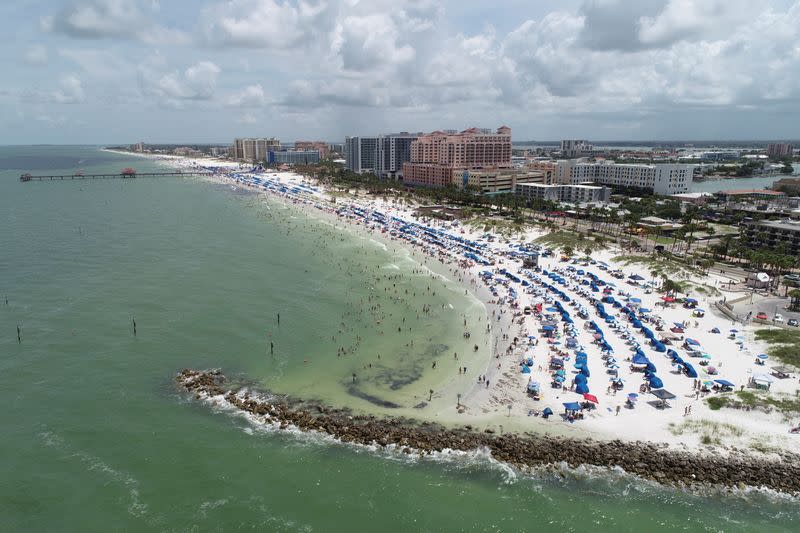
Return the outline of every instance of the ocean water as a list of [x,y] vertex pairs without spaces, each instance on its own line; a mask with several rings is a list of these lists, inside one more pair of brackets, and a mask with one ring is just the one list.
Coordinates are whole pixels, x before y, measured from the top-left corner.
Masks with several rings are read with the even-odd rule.
[[[106,531],[110,530],[425,531],[784,531],[797,530],[798,502],[757,494],[735,496],[693,495],[598,470],[519,473],[481,453],[422,458],[337,444],[313,435],[298,435],[254,426],[244,417],[198,403],[175,389],[172,376],[182,368],[217,368],[268,389],[374,412],[435,415],[472,382],[472,376],[460,377],[456,368],[469,362],[471,375],[487,352],[482,306],[455,284],[433,275],[403,249],[352,231],[324,217],[309,217],[289,205],[202,178],[177,178],[19,183],[19,173],[116,171],[130,165],[141,171],[158,168],[154,162],[86,147],[0,147],[0,401],[4,407],[0,414],[0,515],[4,531]],[[433,402],[423,407],[430,389],[435,389]]]

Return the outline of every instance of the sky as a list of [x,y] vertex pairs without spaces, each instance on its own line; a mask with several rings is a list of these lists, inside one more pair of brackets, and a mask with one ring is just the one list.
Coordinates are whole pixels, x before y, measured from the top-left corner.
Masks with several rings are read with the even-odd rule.
[[7,0],[0,3],[0,68],[0,144],[227,143],[239,136],[275,136],[288,143],[297,140],[343,141],[344,136],[509,125],[515,141],[584,138],[592,140],[774,140],[799,138],[800,97],[800,0],[237,0]]

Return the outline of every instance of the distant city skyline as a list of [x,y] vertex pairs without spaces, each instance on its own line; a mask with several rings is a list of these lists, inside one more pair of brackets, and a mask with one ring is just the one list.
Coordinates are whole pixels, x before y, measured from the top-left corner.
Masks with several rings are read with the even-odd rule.
[[506,0],[490,5],[451,0],[206,0],[194,2],[147,0],[33,0],[0,4],[0,39],[6,52],[0,59],[5,75],[0,86],[0,144],[229,143],[232,138],[274,136],[288,142],[311,139],[339,142],[352,135],[372,136],[390,132],[507,125],[514,131],[513,142],[585,139],[597,143],[613,141],[791,141],[797,136],[800,54],[800,0],[540,0]]

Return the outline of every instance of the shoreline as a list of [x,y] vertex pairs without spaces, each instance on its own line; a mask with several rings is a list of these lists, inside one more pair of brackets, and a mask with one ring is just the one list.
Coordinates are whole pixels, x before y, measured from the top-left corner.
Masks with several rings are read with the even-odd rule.
[[459,427],[444,426],[434,422],[421,422],[406,418],[378,417],[371,415],[357,415],[346,409],[333,408],[318,402],[305,402],[299,399],[250,390],[245,384],[228,386],[226,377],[219,370],[199,371],[184,369],[175,376],[177,387],[199,400],[219,406],[227,406],[243,414],[248,414],[251,422],[288,430],[326,435],[341,443],[397,449],[400,453],[426,455],[436,452],[487,450],[493,458],[519,469],[554,466],[564,462],[571,468],[587,465],[611,469],[620,467],[627,475],[634,475],[663,485],[695,490],[707,487],[721,487],[727,490],[767,489],[796,497],[800,492],[800,456],[788,451],[772,461],[741,450],[734,455],[697,454],[643,441],[600,441],[535,434],[506,433],[498,435],[493,430],[477,431],[470,424]]
[[[574,392],[544,389],[546,397],[538,404],[531,403],[524,394],[524,380],[515,369],[519,358],[533,349],[538,359],[547,344],[527,346],[521,345],[510,351],[496,350],[498,339],[493,335],[485,371],[492,384],[491,392],[474,382],[462,397],[467,411],[460,413],[450,407],[443,407],[432,417],[427,413],[416,411],[408,415],[423,420],[436,420],[451,425],[468,424],[496,431],[504,426],[506,431],[529,432],[562,435],[578,438],[635,441],[644,437],[650,442],[665,444],[677,450],[713,451],[727,455],[741,446],[769,456],[781,450],[799,450],[798,439],[786,434],[786,421],[776,414],[754,413],[744,416],[742,412],[731,410],[711,411],[699,395],[681,393],[674,402],[685,406],[682,418],[676,409],[649,412],[652,408],[646,404],[615,417],[611,408],[617,400],[609,393],[603,396],[596,388],[592,392],[601,397],[604,410],[590,411],[586,420],[572,424],[545,420],[530,414],[550,404],[558,413],[560,402],[569,400]],[[367,220],[344,217],[336,210],[351,203],[379,211],[398,212],[407,218],[411,210],[406,205],[399,209],[375,197],[349,196],[342,203],[338,197],[331,204],[330,192],[323,188],[313,200],[294,198],[229,175],[219,175],[203,179],[218,183],[233,184],[277,199],[286,205],[294,206],[306,215],[330,217],[338,228],[340,222],[357,233],[406,250],[422,265],[430,258],[437,271],[455,268],[458,273],[439,274],[472,293],[485,306],[487,317],[492,310],[507,309],[501,325],[496,324],[492,331],[499,336],[498,327],[509,330],[512,318],[520,317],[519,334],[537,334],[538,326],[531,332],[527,317],[512,311],[507,302],[496,305],[490,297],[489,283],[477,276],[478,268],[467,268],[455,261],[442,261],[442,254],[401,239],[384,236]],[[710,345],[724,339],[708,334],[709,322],[726,327],[727,319],[717,314],[709,296],[698,297],[710,313],[705,320],[688,325],[686,333]],[[744,372],[746,359],[766,349],[753,339],[752,328],[748,326],[737,338],[745,339],[749,346],[741,355],[729,349],[712,346],[713,351],[727,350],[719,355],[737,358],[735,372]],[[136,154],[185,169],[209,164],[215,160],[152,156]],[[317,183],[290,172],[268,172],[281,183]],[[685,383],[671,372],[663,377],[670,390],[686,387]],[[665,321],[685,318],[685,312],[680,309],[659,311]],[[567,274],[562,263],[554,258],[543,262],[543,266]],[[494,271],[509,264],[515,273],[517,268],[502,252]],[[212,166],[221,170],[241,168],[229,162],[217,161]],[[598,260],[614,261],[613,253],[607,250],[596,254]],[[652,307],[657,295],[651,295],[641,306]],[[700,280],[708,285],[719,282],[713,275]],[[582,331],[578,339],[589,344],[592,338]],[[533,367],[535,377],[547,373],[540,364],[538,371]],[[709,431],[715,436],[712,443],[703,442]],[[479,231],[463,226],[470,238]],[[625,267],[626,272],[640,273],[639,267]],[[697,413],[687,417],[685,410],[696,409]],[[745,347],[741,341],[736,340],[740,353]],[[626,318],[614,309],[611,313],[620,318]],[[239,175],[255,176],[239,169]],[[501,368],[495,368],[495,361],[500,362]],[[499,241],[506,240],[495,233]],[[722,367],[722,359],[715,363]],[[730,432],[734,426],[738,433]]]

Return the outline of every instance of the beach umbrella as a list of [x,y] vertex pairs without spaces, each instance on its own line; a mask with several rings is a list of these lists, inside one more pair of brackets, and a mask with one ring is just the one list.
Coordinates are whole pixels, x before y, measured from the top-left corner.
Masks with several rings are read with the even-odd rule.
[[580,370],[581,374],[587,377],[590,377],[590,373],[588,367],[589,366],[583,365]]
[[587,394],[583,394],[584,399],[593,403],[598,404],[600,403],[595,395],[586,393]]
[[716,368],[712,366],[708,367],[707,366],[706,372],[710,375],[716,375],[718,372]]
[[649,379],[650,386],[654,389],[658,389],[663,387],[663,382],[659,377],[655,375],[651,375]]
[[531,372],[531,368],[526,365],[521,365],[521,373],[530,374]]
[[770,357],[768,355],[764,354],[761,354],[757,355],[757,358],[762,360],[766,360]]

